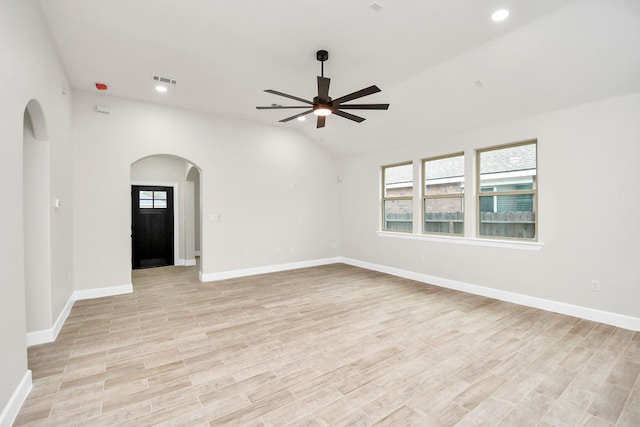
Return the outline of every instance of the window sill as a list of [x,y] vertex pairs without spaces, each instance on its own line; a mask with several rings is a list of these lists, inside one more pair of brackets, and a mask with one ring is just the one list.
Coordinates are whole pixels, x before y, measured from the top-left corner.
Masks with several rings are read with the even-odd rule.
[[528,241],[496,240],[490,239],[472,238],[452,236],[441,236],[407,233],[383,231],[377,231],[379,237],[395,238],[404,239],[425,241],[443,243],[449,243],[476,246],[494,247],[521,250],[537,251],[541,250],[544,245],[540,242]]

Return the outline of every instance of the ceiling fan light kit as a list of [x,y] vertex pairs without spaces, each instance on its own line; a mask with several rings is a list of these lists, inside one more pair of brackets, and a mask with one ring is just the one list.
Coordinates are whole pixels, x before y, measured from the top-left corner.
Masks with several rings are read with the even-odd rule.
[[390,104],[346,104],[347,102],[373,94],[381,91],[377,86],[373,85],[368,87],[333,100],[329,95],[330,78],[324,77],[324,62],[329,59],[327,50],[320,50],[316,52],[316,59],[321,62],[321,75],[317,77],[318,91],[318,95],[311,101],[281,92],[270,89],[265,90],[265,92],[295,100],[307,104],[302,106],[283,106],[279,105],[265,106],[258,106],[257,109],[290,109],[303,108],[308,110],[286,118],[278,122],[287,122],[294,119],[299,118],[311,113],[317,116],[317,128],[321,128],[325,126],[327,116],[334,114],[359,123],[365,120],[364,118],[341,110],[355,110],[359,109],[372,110],[387,110]]
[[313,111],[313,113],[317,116],[327,116],[331,114],[332,113],[331,109],[326,106],[319,105],[318,107],[314,106]]

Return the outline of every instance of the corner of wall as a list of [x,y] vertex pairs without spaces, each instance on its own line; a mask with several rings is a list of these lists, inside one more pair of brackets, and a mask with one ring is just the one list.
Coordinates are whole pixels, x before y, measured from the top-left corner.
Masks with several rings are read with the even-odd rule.
[[54,342],[68,317],[75,301],[89,299],[126,294],[133,293],[133,288],[132,284],[126,284],[126,285],[74,291],[68,300],[52,327],[44,330],[36,331],[27,333],[27,347]]

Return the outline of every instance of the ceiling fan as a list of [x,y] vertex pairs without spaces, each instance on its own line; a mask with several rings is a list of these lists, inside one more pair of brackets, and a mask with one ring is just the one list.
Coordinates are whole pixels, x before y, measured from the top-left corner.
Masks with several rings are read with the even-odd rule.
[[308,110],[281,120],[278,122],[286,122],[304,116],[313,112],[317,117],[317,128],[321,128],[325,126],[327,116],[334,114],[359,123],[366,119],[342,110],[387,110],[390,104],[344,104],[347,102],[382,91],[377,86],[373,85],[339,98],[333,99],[329,96],[329,89],[330,79],[324,76],[324,63],[328,58],[328,52],[325,50],[319,50],[316,54],[317,60],[321,62],[321,76],[317,76],[318,90],[318,95],[311,101],[270,89],[265,90],[265,92],[285,97],[307,104],[303,106],[283,106],[279,105],[265,106],[258,106],[257,109],[286,109],[309,108]]

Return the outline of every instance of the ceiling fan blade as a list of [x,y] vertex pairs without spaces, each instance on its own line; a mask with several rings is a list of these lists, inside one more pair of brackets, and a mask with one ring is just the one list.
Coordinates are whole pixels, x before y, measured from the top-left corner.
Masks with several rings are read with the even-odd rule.
[[308,104],[313,104],[313,102],[294,96],[290,95],[277,91],[269,89],[268,88],[265,92],[285,97],[302,102]]
[[306,111],[295,115],[281,120],[278,121],[280,122],[287,122],[302,116],[309,114],[313,112],[312,108],[311,110]]
[[389,108],[389,104],[341,104],[343,105],[339,105],[335,108],[338,108],[342,110],[348,109],[352,109],[375,110],[386,110]]
[[325,127],[326,120],[326,116],[318,116],[317,119],[317,126],[315,127],[320,128]]
[[330,78],[328,78],[319,76],[317,77],[318,89],[318,98],[321,100],[328,100],[329,96],[328,94],[329,92]]
[[264,109],[291,109],[310,108],[307,106],[258,106],[255,108],[260,110]]
[[333,100],[333,106],[355,99],[370,95],[381,91],[377,86],[373,85],[363,89]]
[[337,115],[345,118],[359,123],[365,120],[366,119],[349,113],[348,113],[338,110],[334,110],[333,113]]

